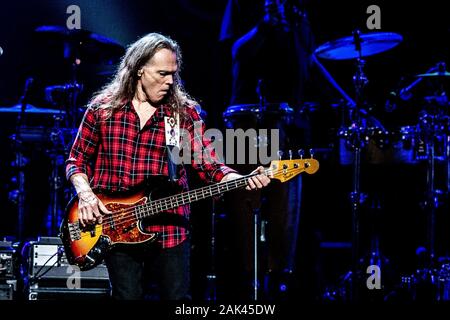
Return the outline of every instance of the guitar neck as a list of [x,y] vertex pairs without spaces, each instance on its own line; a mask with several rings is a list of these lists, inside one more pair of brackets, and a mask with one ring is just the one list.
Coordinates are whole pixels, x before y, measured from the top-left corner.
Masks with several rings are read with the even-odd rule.
[[248,179],[258,174],[250,174],[245,176],[225,182],[221,182],[216,184],[203,187],[179,194],[148,202],[146,204],[135,207],[135,214],[137,219],[140,219],[151,216],[160,212],[168,210],[197,201],[219,195],[225,192],[245,187],[248,185]]

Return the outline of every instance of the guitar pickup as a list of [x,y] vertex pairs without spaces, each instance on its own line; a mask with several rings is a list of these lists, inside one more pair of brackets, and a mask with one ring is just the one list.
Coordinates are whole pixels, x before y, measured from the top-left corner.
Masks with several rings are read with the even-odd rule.
[[126,233],[130,231],[136,227],[136,223],[134,223],[129,226],[125,228],[123,228],[123,232]]

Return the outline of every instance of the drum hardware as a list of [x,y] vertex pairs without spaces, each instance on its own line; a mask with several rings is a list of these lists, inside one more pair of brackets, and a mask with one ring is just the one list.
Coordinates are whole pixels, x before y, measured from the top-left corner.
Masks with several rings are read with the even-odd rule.
[[58,234],[58,230],[62,220],[64,208],[61,192],[64,186],[63,177],[65,159],[67,148],[63,134],[63,128],[61,128],[61,123],[64,119],[60,117],[55,117],[54,127],[52,129],[50,135],[51,146],[47,151],[51,163],[51,171],[49,179],[50,189],[50,203],[48,211],[46,227],[48,236],[55,236]]
[[121,45],[110,39],[86,30],[77,29],[71,30],[61,26],[41,26],[35,29],[35,35],[42,39],[64,47],[63,58],[71,68],[68,82],[45,87],[45,98],[52,106],[60,106],[61,112],[54,117],[53,125],[47,135],[49,146],[46,152],[50,160],[51,173],[49,177],[50,191],[50,203],[47,214],[47,235],[52,236],[57,235],[63,211],[63,203],[67,203],[63,198],[71,193],[64,185],[64,161],[76,134],[82,109],[78,107],[78,98],[84,89],[78,78],[82,66],[86,63],[97,64],[104,63],[108,65],[116,64],[125,51]]
[[[450,297],[450,266],[437,258],[438,247],[436,242],[437,212],[439,208],[448,204],[448,195],[450,184],[449,174],[450,168],[450,150],[449,145],[450,139],[448,101],[443,82],[448,79],[449,74],[445,69],[445,63],[440,62],[433,71],[418,75],[418,77],[426,77],[431,81],[438,81],[439,90],[434,95],[423,97],[426,103],[419,115],[415,135],[416,139],[420,141],[422,145],[417,149],[416,160],[426,162],[426,189],[423,202],[421,204],[422,208],[426,214],[426,246],[421,251],[422,261],[414,275],[411,276],[412,282],[411,295],[413,300],[424,301],[448,301]],[[439,187],[439,180],[440,176],[444,176],[444,186]],[[437,174],[440,170],[444,170],[444,174]]]
[[450,299],[450,264],[446,263],[442,263],[436,267],[431,268],[429,267],[416,270],[413,274],[401,277],[399,289],[401,292],[404,302],[411,301],[436,303],[437,302],[443,302],[447,303]]
[[[110,66],[118,61],[125,51],[121,45],[103,36],[84,30],[69,30],[65,27],[51,26],[44,26],[36,28],[34,33],[44,45],[50,42],[55,45],[50,45],[45,48],[61,48],[61,58],[72,67],[66,83],[53,85],[46,88],[45,92],[50,108],[43,108],[30,104],[30,95],[34,81],[31,77],[26,81],[21,98],[18,104],[11,106],[0,107],[0,115],[7,117],[14,117],[15,130],[9,138],[13,148],[14,160],[11,166],[15,169],[14,175],[11,179],[11,185],[14,189],[9,192],[8,198],[17,205],[17,238],[23,240],[28,210],[33,207],[27,205],[32,193],[27,190],[29,182],[34,183],[25,176],[30,172],[29,167],[33,164],[34,156],[40,156],[43,151],[46,160],[50,159],[51,172],[49,176],[51,190],[49,211],[51,219],[47,230],[50,235],[56,235],[57,229],[56,208],[61,206],[63,199],[59,199],[64,188],[64,178],[63,173],[64,159],[67,155],[68,149],[74,138],[79,124],[81,110],[78,106],[78,97],[83,90],[83,86],[78,79],[81,68],[85,63],[94,64],[104,63]],[[56,98],[63,98],[62,103]]]
[[17,195],[17,204],[18,216],[17,235],[18,239],[22,239],[25,213],[25,171],[25,166],[23,154],[21,148],[22,144],[21,135],[21,129],[24,118],[25,117],[28,104],[29,96],[30,89],[33,83],[34,79],[32,78],[28,78],[25,84],[23,94],[20,100],[20,112],[17,113],[16,126],[15,142],[16,146],[15,161],[15,165],[18,170],[17,179],[18,184]]
[[368,79],[364,72],[365,60],[362,58],[386,51],[398,45],[402,40],[402,36],[394,33],[377,33],[361,34],[359,30],[355,30],[352,36],[343,38],[323,44],[315,50],[315,55],[321,58],[335,60],[355,59],[356,70],[353,78],[353,82],[355,90],[355,103],[351,106],[350,111],[352,111],[350,118],[350,132],[345,132],[348,136],[348,144],[352,149],[352,189],[350,194],[350,198],[352,210],[352,238],[351,287],[349,291],[349,297],[350,301],[356,301],[359,297],[356,275],[358,274],[360,243],[360,209],[363,195],[360,190],[361,160],[361,154],[362,148],[368,143],[362,138],[366,129],[361,114],[366,103],[364,96],[364,90],[368,83]]
[[73,128],[77,128],[79,123],[78,96],[83,91],[83,86],[78,80],[78,76],[81,66],[87,63],[95,63],[93,64],[105,63],[109,65],[115,64],[124,53],[124,48],[116,42],[104,36],[91,32],[87,30],[77,29],[70,30],[62,26],[40,26],[35,29],[35,34],[46,40],[52,41],[58,44],[62,44],[64,48],[64,59],[71,66],[70,81],[62,85],[54,85],[46,88],[46,96],[50,103],[53,101],[53,93],[57,91],[62,91],[66,96],[65,109],[67,113],[66,127]]
[[[436,258],[439,249],[436,236],[436,230],[438,225],[437,216],[438,209],[445,206],[448,201],[448,193],[450,185],[449,173],[450,169],[450,157],[449,141],[450,143],[448,100],[444,84],[450,74],[445,69],[445,63],[440,62],[426,73],[417,75],[418,79],[414,83],[400,91],[403,96],[399,97],[406,101],[411,98],[411,90],[416,84],[425,79],[432,81],[437,81],[438,89],[433,95],[422,97],[425,103],[423,109],[419,112],[417,125],[404,127],[397,133],[403,138],[408,136],[410,143],[409,148],[402,147],[404,155],[409,149],[412,155],[407,158],[413,159],[411,163],[425,162],[426,171],[426,187],[424,199],[420,204],[426,215],[425,229],[426,233],[426,248],[420,248],[420,263],[414,275],[402,278],[402,285],[411,300],[434,302],[439,301],[448,301],[450,297],[450,279],[448,271],[448,265],[444,264]],[[445,186],[439,186],[439,179],[443,175]]]
[[[449,121],[448,100],[444,85],[447,78],[450,74],[446,70],[445,63],[441,61],[438,65],[438,70],[435,72],[417,75],[421,77],[429,77],[430,80],[436,81],[439,88],[434,96],[425,97],[426,104],[424,109],[419,113],[419,129],[425,145],[426,151],[423,157],[427,162],[426,185],[425,208],[428,212],[427,219],[427,247],[432,262],[436,255],[436,210],[441,206],[440,195],[448,193],[450,184],[448,179],[450,167],[449,140],[450,135],[449,128]],[[444,175],[447,177],[446,186],[446,190],[439,190],[436,181],[436,176],[437,166],[439,162],[445,163]]]

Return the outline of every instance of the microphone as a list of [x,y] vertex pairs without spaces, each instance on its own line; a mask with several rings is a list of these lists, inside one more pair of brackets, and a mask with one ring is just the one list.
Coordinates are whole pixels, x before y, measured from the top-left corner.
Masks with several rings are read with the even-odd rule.
[[25,83],[23,94],[20,100],[20,101],[22,105],[22,110],[23,112],[26,107],[26,105],[29,97],[29,91],[34,81],[35,80],[31,77],[28,77]]
[[410,91],[419,83],[422,81],[422,78],[418,78],[408,86],[403,88],[399,91],[399,96],[402,100],[406,101],[411,99],[413,95]]
[[[402,100],[406,101],[411,99],[413,95],[410,91],[418,84],[423,80],[423,77],[419,77],[409,85],[401,89],[400,89],[398,97],[399,96]],[[429,73],[437,71],[442,64],[442,62],[440,62],[435,66],[431,67],[426,73]]]

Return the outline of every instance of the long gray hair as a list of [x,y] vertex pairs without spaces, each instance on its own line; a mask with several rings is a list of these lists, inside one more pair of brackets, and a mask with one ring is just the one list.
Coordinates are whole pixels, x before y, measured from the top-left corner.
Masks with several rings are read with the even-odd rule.
[[180,49],[177,43],[168,37],[157,33],[150,33],[135,42],[129,46],[112,81],[95,94],[90,101],[88,106],[98,107],[106,111],[106,118],[110,117],[112,113],[134,98],[138,79],[138,71],[161,49],[168,49],[176,54],[177,65],[178,69],[174,76],[174,82],[167,96],[163,102],[169,104],[173,112],[177,112],[181,115],[185,115],[184,107],[197,104],[185,91],[180,78],[179,72],[182,65],[182,57]]

